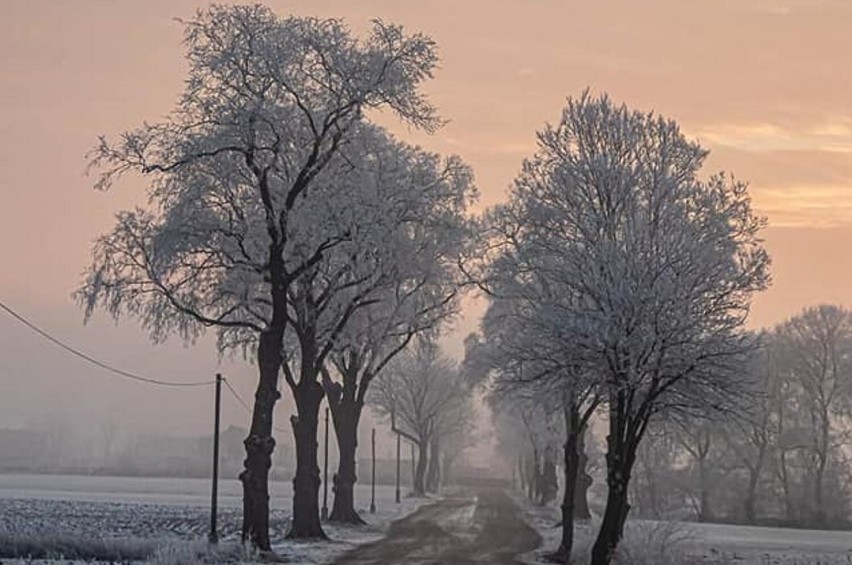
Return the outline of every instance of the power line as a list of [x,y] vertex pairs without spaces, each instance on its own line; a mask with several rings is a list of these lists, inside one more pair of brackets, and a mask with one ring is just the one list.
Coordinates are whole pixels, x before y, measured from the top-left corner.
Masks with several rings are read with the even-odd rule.
[[195,387],[212,385],[215,381],[178,382],[155,379],[147,377],[120,369],[96,359],[80,351],[60,340],[34,324],[0,300],[0,308],[33,331],[44,338],[68,352],[98,367],[106,370],[125,378],[147,383],[161,386],[180,387]]
[[251,408],[248,405],[235,390],[230,384],[226,378],[223,378],[223,382],[234,397],[242,406],[247,412],[251,412]]
[[[248,413],[252,413],[252,410],[249,406],[236,391],[230,384],[227,379],[223,377],[223,381],[227,388],[234,397],[238,402]],[[287,433],[287,430],[274,426],[273,425],[273,430],[277,431],[281,433]]]
[[[215,381],[178,382],[155,379],[120,369],[91,357],[48,333],[0,300],[0,308],[24,325],[42,337],[71,354],[84,360],[98,367],[123,377],[141,382],[162,386],[177,387],[196,387],[213,385]],[[224,384],[237,401],[248,413],[253,412],[251,408],[242,398],[230,384],[228,380],[223,378]],[[285,434],[286,430],[276,427],[272,429]]]

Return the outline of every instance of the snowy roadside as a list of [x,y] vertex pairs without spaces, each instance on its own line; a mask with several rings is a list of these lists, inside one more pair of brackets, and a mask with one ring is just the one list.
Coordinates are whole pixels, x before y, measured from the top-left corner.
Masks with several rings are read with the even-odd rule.
[[[639,520],[628,520],[625,529],[625,536],[614,563],[620,565],[848,565],[852,562],[852,532],[798,530],[777,528]],[[543,565],[551,563],[545,557],[559,546],[561,535],[559,508],[554,505],[540,507],[533,504],[520,493],[514,492],[513,498],[522,510],[524,520],[539,533],[543,541],[537,549],[520,557],[521,561],[528,565]],[[587,565],[597,528],[597,520],[575,522],[575,546],[572,555],[574,565]]]
[[[519,560],[527,565],[550,565],[553,563],[547,560],[546,556],[558,548],[561,538],[561,514],[559,508],[555,505],[539,506],[534,504],[524,495],[516,491],[512,491],[511,496],[523,513],[523,520],[541,536],[542,541],[538,548],[526,554],[519,556]],[[575,526],[575,547],[572,553],[575,564],[582,564],[587,562],[587,557],[593,540],[594,528],[592,521],[576,521]]]
[[331,563],[341,555],[361,545],[382,539],[393,522],[414,512],[422,506],[440,500],[436,497],[422,498],[404,497],[398,505],[390,494],[386,492],[376,498],[376,514],[370,514],[368,507],[359,504],[356,509],[367,524],[360,526],[350,526],[327,523],[322,526],[329,539],[325,541],[284,541],[273,544],[273,550],[293,565],[314,565]]

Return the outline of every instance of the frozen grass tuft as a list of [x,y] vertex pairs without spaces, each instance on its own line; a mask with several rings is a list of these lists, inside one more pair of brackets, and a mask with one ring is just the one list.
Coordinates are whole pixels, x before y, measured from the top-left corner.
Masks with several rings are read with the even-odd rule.
[[132,539],[89,538],[67,535],[34,535],[0,531],[0,559],[57,559],[107,561],[113,562],[146,560],[154,555],[159,545],[154,540]]
[[154,565],[193,565],[219,563],[236,563],[248,561],[257,561],[257,557],[235,542],[211,546],[205,541],[170,541],[144,539],[90,538],[66,535],[32,535],[4,532],[0,531],[0,559],[20,560],[24,563],[36,560],[64,560],[94,562],[144,562]]
[[151,558],[146,561],[150,565],[194,565],[220,563],[258,562],[260,557],[257,552],[236,542],[226,543],[212,546],[202,540],[193,542],[172,542],[159,547]]
[[619,565],[681,565],[689,562],[686,550],[690,541],[694,540],[696,535],[693,529],[687,524],[679,522],[661,522],[644,521],[640,522],[628,522],[624,536],[616,552],[615,563]]

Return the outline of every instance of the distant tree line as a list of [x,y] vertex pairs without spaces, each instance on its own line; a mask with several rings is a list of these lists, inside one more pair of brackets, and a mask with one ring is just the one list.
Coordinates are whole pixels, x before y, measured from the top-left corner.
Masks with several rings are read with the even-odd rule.
[[686,502],[687,516],[702,521],[723,521],[821,528],[848,528],[852,518],[850,502],[852,480],[849,449],[852,420],[852,314],[843,307],[822,304],[808,309],[758,336],[761,341],[749,364],[755,388],[751,408],[736,418],[654,423],[647,442],[639,450],[634,497],[638,515],[659,518],[681,515]]

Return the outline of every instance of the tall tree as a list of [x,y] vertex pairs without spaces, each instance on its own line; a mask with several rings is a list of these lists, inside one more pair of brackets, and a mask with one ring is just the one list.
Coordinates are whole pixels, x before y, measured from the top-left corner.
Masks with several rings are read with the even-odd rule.
[[688,468],[692,475],[697,496],[692,496],[698,522],[708,522],[713,520],[713,512],[711,502],[712,493],[718,480],[717,475],[714,471],[711,457],[719,439],[711,422],[704,419],[696,421],[683,422],[669,428],[669,432],[673,434],[674,440],[686,456]]
[[389,186],[404,187],[410,202],[398,202],[390,212],[396,214],[396,238],[386,237],[380,242],[391,254],[388,261],[392,267],[369,295],[373,302],[355,313],[347,327],[339,336],[328,358],[332,370],[323,367],[322,378],[333,420],[340,456],[335,481],[334,500],[330,517],[332,521],[356,523],[362,522],[354,507],[358,426],[369,386],[414,337],[435,335],[442,325],[457,313],[459,306],[460,280],[456,259],[465,251],[469,228],[465,212],[474,195],[469,169],[457,159],[441,160],[436,156],[408,147],[403,165],[385,162],[378,168]]
[[[395,320],[396,327],[389,331],[400,332],[403,324],[413,334],[445,313],[440,309],[455,296],[450,293],[426,305],[428,293],[447,292],[451,272],[445,256],[462,251],[465,229],[464,210],[472,194],[469,169],[455,157],[443,163],[439,158],[390,139],[384,131],[364,126],[362,134],[349,146],[341,149],[340,171],[330,167],[328,178],[313,191],[323,205],[305,220],[315,246],[330,240],[323,234],[326,226],[345,240],[329,248],[289,288],[288,322],[293,330],[292,359],[283,365],[285,378],[297,401],[297,415],[291,419],[296,440],[297,457],[293,523],[289,537],[311,537],[321,530],[317,497],[319,486],[316,441],[319,406],[324,394],[319,375],[328,383],[328,372],[323,370],[333,352],[343,344],[352,344],[345,334],[367,338],[364,319],[389,310],[404,318]],[[333,414],[345,418],[358,413],[360,404],[350,386],[345,398],[331,387]],[[335,427],[346,435],[358,420],[335,421]],[[404,291],[417,295],[405,304],[400,304]],[[354,444],[351,452],[341,449],[344,461],[350,453],[354,464]],[[371,371],[382,369],[380,365],[365,367]],[[425,285],[429,288],[419,294],[416,289]],[[419,300],[419,310],[408,311]],[[346,191],[347,183],[355,183]]]
[[[216,328],[221,352],[241,350],[258,361],[259,377],[249,434],[245,441],[243,538],[263,550],[270,550],[268,476],[273,449],[272,419],[280,370],[293,356],[284,352],[285,331],[292,319],[293,298],[306,305],[319,262],[334,247],[352,241],[352,229],[332,223],[316,230],[315,216],[335,216],[323,208],[330,200],[316,187],[337,185],[341,196],[351,195],[358,183],[335,183],[348,172],[341,151],[361,135],[366,111],[387,107],[408,124],[431,131],[440,125],[434,109],[419,90],[437,62],[433,41],[421,35],[406,36],[400,27],[375,21],[367,39],[355,39],[341,21],[277,16],[264,6],[212,6],[185,23],[189,77],[176,109],[165,121],[126,132],[114,143],[102,138],[93,155],[92,165],[103,170],[96,187],[107,188],[121,175],[134,171],[150,179],[151,211],[139,209],[119,214],[115,229],[95,243],[94,260],[79,295],[88,315],[99,305],[115,316],[127,313],[139,318],[156,342],[174,333],[190,342],[209,328]],[[298,444],[304,445],[317,430],[312,413],[322,389],[316,384],[313,351],[301,350],[304,375],[292,389],[301,415],[293,425]],[[318,481],[315,462],[302,461],[295,480],[296,499],[309,498]],[[318,520],[295,501],[293,531],[298,536],[323,536]],[[304,318],[293,326],[300,340],[314,331]]]
[[750,358],[749,369],[754,375],[758,393],[748,412],[741,418],[733,419],[724,426],[720,427],[720,438],[728,446],[734,457],[746,471],[747,483],[743,504],[743,517],[747,523],[755,523],[757,519],[758,490],[771,458],[777,453],[778,440],[777,425],[782,403],[779,368],[779,346],[773,334],[766,332],[760,336],[761,347]]
[[821,305],[804,310],[777,328],[778,347],[783,351],[783,376],[792,385],[799,415],[806,440],[808,483],[812,484],[810,511],[812,523],[819,526],[826,525],[826,509],[828,501],[825,495],[825,477],[843,442],[843,421],[851,415],[852,382],[852,313],[843,308],[829,305]]
[[421,341],[412,349],[396,357],[383,376],[375,382],[369,400],[378,412],[389,419],[393,431],[400,434],[418,447],[418,457],[413,488],[415,496],[424,496],[427,490],[426,479],[430,459],[440,456],[435,450],[435,442],[452,433],[464,433],[469,430],[472,408],[470,404],[471,390],[454,364],[440,353],[437,345],[428,341]]
[[535,279],[545,301],[536,308],[544,328],[570,346],[572,362],[595,380],[596,388],[608,407],[607,470],[608,495],[604,516],[592,553],[593,565],[610,563],[629,511],[628,488],[638,446],[651,419],[678,411],[695,412],[731,408],[742,392],[741,369],[753,341],[742,332],[752,295],[768,285],[768,257],[758,235],[764,222],[753,214],[745,185],[720,174],[703,181],[697,177],[707,152],[681,134],[675,122],[613,104],[606,96],[594,98],[587,93],[578,99],[569,99],[559,123],[539,132],[537,153],[525,162],[506,206],[505,251],[496,259],[495,268],[509,260],[519,280]]
[[[583,438],[589,422],[600,402],[592,376],[574,356],[571,345],[561,340],[552,330],[557,315],[543,307],[550,302],[548,285],[515,261],[517,249],[512,242],[504,256],[496,260],[486,279],[490,304],[482,323],[484,341],[480,344],[470,336],[467,342],[469,363],[490,368],[492,393],[498,397],[515,396],[530,400],[546,410],[536,416],[545,421],[555,414],[562,417],[564,490],[562,504],[562,535],[559,547],[549,557],[556,562],[569,562],[573,546],[574,521],[578,508],[585,508],[585,501],[577,499],[585,496],[586,479],[583,461]],[[532,485],[538,485],[538,448],[533,453]],[[521,419],[527,429],[531,428],[529,419],[521,409]],[[549,454],[550,445],[543,445],[541,454]],[[580,491],[577,483],[583,481]],[[546,497],[538,497],[542,503]]]

